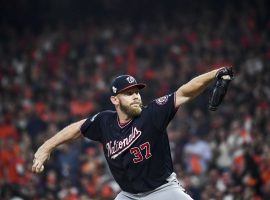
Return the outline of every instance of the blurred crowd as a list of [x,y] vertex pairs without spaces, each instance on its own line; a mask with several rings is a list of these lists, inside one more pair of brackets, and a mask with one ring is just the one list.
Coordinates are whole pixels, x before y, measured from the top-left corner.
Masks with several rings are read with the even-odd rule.
[[0,91],[1,95],[0,114],[0,199],[61,199],[68,200],[87,199],[106,200],[113,199],[120,190],[109,171],[100,144],[84,139],[60,146],[52,154],[50,159],[46,164],[44,173],[37,175],[31,172],[33,154],[44,141],[69,124],[92,115],[102,110],[113,108],[109,101],[109,85],[113,77],[120,74],[130,74],[148,85],[141,95],[145,104],[156,98],[175,91],[180,86],[195,76],[221,66],[233,66],[236,74],[224,101],[215,113],[207,109],[210,88],[190,103],[181,107],[168,128],[172,154],[175,170],[181,183],[188,193],[196,200],[222,199],[226,200],[241,199],[270,199],[270,99],[270,27],[269,6],[265,5],[267,1],[259,1],[252,5],[249,0],[238,4],[225,4],[219,10],[209,9],[206,4],[200,9],[195,6],[193,12],[173,13],[172,20],[157,17],[154,21],[140,21],[132,24],[127,20],[109,20],[101,23],[91,20],[87,20],[72,27],[59,23],[54,25],[44,24],[39,32],[26,28],[19,30],[5,23],[0,25]]

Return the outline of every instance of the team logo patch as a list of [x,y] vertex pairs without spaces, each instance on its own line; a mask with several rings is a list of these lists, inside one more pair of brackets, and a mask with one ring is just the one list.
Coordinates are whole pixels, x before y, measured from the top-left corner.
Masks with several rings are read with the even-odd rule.
[[164,105],[168,100],[168,95],[161,97],[155,100],[155,102],[159,105]]
[[134,77],[130,76],[125,79],[130,83],[130,84],[135,82],[135,81]]
[[117,92],[117,88],[113,86],[112,87],[113,93],[116,93]]

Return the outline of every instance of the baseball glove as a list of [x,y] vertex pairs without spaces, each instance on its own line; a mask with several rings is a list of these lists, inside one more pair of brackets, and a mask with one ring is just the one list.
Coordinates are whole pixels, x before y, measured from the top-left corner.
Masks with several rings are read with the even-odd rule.
[[214,86],[211,91],[211,93],[208,106],[209,110],[213,111],[217,110],[218,107],[221,103],[224,97],[225,96],[230,83],[233,78],[233,72],[231,67],[224,67],[217,72]]

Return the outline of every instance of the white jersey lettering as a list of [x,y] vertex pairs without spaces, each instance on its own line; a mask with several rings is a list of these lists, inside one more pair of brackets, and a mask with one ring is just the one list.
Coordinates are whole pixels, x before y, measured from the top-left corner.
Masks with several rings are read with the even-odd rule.
[[116,140],[112,142],[113,141],[106,143],[106,147],[108,152],[108,157],[112,157],[110,158],[114,159],[118,156],[128,148],[140,137],[141,133],[142,132],[135,127],[132,127],[132,129],[131,133],[128,137],[123,139],[119,141]]

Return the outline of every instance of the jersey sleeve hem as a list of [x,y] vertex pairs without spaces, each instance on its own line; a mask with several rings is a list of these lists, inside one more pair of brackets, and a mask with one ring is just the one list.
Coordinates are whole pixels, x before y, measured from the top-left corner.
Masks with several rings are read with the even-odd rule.
[[175,110],[178,110],[180,106],[181,105],[177,106],[176,105],[176,92],[174,92],[174,106]]
[[80,127],[80,131],[83,136],[86,136],[88,125],[89,127],[89,122],[90,118],[86,119],[86,120]]

